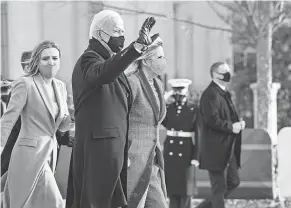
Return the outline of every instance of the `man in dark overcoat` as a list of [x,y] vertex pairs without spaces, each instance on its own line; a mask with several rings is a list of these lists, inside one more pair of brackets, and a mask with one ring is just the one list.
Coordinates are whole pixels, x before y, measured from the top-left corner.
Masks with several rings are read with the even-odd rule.
[[124,32],[123,21],[118,13],[108,10],[103,10],[95,15],[90,28],[89,43],[88,47],[78,60],[75,66],[72,77],[72,85],[75,110],[75,141],[73,149],[73,166],[72,175],[74,186],[74,198],[72,207],[77,208],[112,208],[127,206],[126,192],[127,174],[129,113],[132,101],[132,93],[127,79],[123,71],[135,60],[136,60],[152,41],[149,33],[156,20],[152,17],[146,19],[139,33],[139,38],[122,51],[124,40]]
[[231,78],[230,68],[226,63],[218,62],[212,65],[210,69],[210,73],[213,80],[207,88],[202,94],[200,101],[200,109],[202,121],[202,126],[201,137],[199,143],[199,158],[200,168],[208,171],[211,185],[212,196],[210,200],[206,200],[197,207],[201,208],[225,208],[224,200],[233,190],[239,186],[240,181],[238,171],[240,166],[241,144],[241,132],[245,127],[245,123],[238,115],[234,105],[231,99],[231,96],[226,87]]
[[171,79],[169,82],[173,89],[165,94],[165,97],[167,105],[167,114],[162,124],[167,128],[167,136],[164,145],[165,171],[165,176],[168,195],[170,199],[170,208],[191,208],[191,198],[195,193],[196,188],[195,179],[195,165],[198,166],[197,149],[199,133],[199,120],[198,122],[199,110],[198,105],[194,101],[189,99],[188,92],[189,94],[188,88],[192,81],[187,79]]

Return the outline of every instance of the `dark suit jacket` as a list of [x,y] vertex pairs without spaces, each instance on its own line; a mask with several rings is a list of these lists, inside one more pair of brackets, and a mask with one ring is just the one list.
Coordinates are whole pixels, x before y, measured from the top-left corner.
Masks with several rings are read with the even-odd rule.
[[8,169],[10,160],[12,151],[19,134],[21,126],[21,118],[19,117],[12,130],[9,137],[8,138],[7,142],[5,145],[3,150],[1,154],[1,177]]
[[78,60],[75,66],[72,77],[73,96],[75,109],[75,142],[73,150],[73,159],[74,201],[74,207],[99,207],[106,208],[117,207],[126,205],[126,188],[128,127],[129,112],[132,101],[132,93],[128,81],[123,72],[140,55],[135,49],[132,44],[127,48],[111,57],[108,51],[100,42],[95,39],[90,39],[88,47]]
[[218,85],[212,82],[203,93],[201,97],[200,104],[200,109],[202,121],[201,137],[199,143],[199,156],[200,168],[213,171],[220,170],[224,170],[230,159],[231,154],[233,149],[233,151],[238,163],[240,167],[241,140],[241,134],[237,134],[237,135],[232,132],[232,123],[239,121],[237,113],[233,104],[229,93],[221,89]]

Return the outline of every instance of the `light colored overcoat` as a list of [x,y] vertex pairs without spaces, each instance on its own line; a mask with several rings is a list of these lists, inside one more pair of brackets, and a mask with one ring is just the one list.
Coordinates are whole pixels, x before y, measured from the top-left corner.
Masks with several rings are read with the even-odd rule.
[[142,69],[127,75],[133,94],[133,102],[129,119],[130,122],[129,127],[129,142],[130,146],[129,151],[130,166],[128,169],[127,192],[128,198],[128,208],[137,208],[150,182],[153,164],[155,163],[160,169],[161,184],[164,196],[167,197],[164,172],[164,161],[159,138],[159,128],[166,114],[166,106],[163,97],[163,85],[162,81],[156,78],[154,79],[154,83],[159,99],[159,105],[157,104],[157,100],[151,87]]
[[56,130],[66,131],[70,129],[74,126],[70,118],[66,101],[67,93],[64,83],[54,78],[52,82],[59,110],[58,116],[54,117],[52,108],[53,104],[49,97],[48,92],[45,87],[45,82],[40,74],[29,77],[22,77],[15,81],[10,101],[7,110],[1,119],[1,136],[2,146],[6,142],[15,123],[21,114],[21,129],[12,153],[3,194],[3,208],[60,208],[64,207],[62,198],[54,177],[54,172],[56,165],[57,147],[57,143],[55,135]]

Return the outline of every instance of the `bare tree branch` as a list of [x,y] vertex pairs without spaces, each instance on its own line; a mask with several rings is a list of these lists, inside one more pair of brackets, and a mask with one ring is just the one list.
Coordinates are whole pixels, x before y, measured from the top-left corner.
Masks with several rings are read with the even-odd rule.
[[287,8],[281,8],[281,11],[279,13],[272,17],[262,26],[260,31],[258,32],[261,34],[263,34],[266,30],[268,26],[268,24],[272,24],[273,26],[273,32],[275,32],[283,23],[285,19],[291,16],[291,9],[286,5],[284,6]]
[[250,9],[249,11],[248,8],[248,3],[245,1],[239,1],[235,0],[234,2],[237,6],[239,10],[243,13],[243,15],[247,22],[247,27],[250,32],[250,33],[255,40],[258,34],[258,27],[255,22],[254,17],[254,13],[251,13]]
[[273,2],[274,4],[274,11],[279,12],[281,12],[283,10],[284,6],[284,1],[277,1]]
[[250,14],[254,14],[254,13],[255,9],[254,11],[256,4],[255,3],[257,2],[249,1],[244,2],[246,3],[247,8],[250,13]]
[[273,33],[281,26],[284,24],[284,20],[290,17],[291,15],[291,10],[289,13],[282,17],[282,19],[276,23],[274,23],[273,28]]
[[248,10],[247,9],[247,5],[246,1],[241,1],[235,0],[234,2],[237,6],[237,8],[245,15],[243,16],[248,16],[253,14]]
[[275,21],[280,21],[280,17],[281,18],[287,15],[287,16],[291,14],[291,10],[288,11],[287,9],[285,10],[284,10],[280,12],[276,15],[272,17],[271,17],[269,21],[273,23]]
[[[131,9],[120,7],[104,4],[103,3],[104,7],[105,7],[118,10],[130,12],[137,14],[144,14],[159,17],[176,21],[186,23],[192,25],[198,26],[204,28],[214,30],[218,30],[226,32],[233,33],[234,31],[230,29],[219,27],[202,24],[194,21],[186,20],[175,18],[170,17],[164,14],[150,12],[139,10]],[[97,1],[96,4],[98,4]]]
[[213,7],[213,2],[209,0],[207,2],[208,4],[214,12],[221,20],[227,24],[227,25],[232,26],[232,24],[231,20],[216,9],[214,5]]
[[223,3],[219,1],[213,1],[213,3],[214,3],[231,11],[234,13],[240,13],[241,15],[241,12],[235,8],[230,5],[229,3],[224,3],[223,1]]
[[[252,16],[249,11],[248,11],[242,7],[244,7],[240,2],[236,1],[236,7],[237,7],[239,11],[238,11],[233,7],[229,4],[218,2],[212,2],[208,1],[208,4],[216,14],[219,18],[227,24],[231,26],[235,34],[236,32],[240,37],[244,37],[246,39],[250,39],[248,40],[252,43],[256,43],[258,30],[256,27],[255,23]],[[236,25],[236,24],[231,21],[226,16],[226,15],[221,14],[213,4],[214,3],[215,3],[232,13],[232,17],[234,15],[240,14],[238,15],[242,17],[240,18],[245,20],[244,24],[243,22],[244,27]]]

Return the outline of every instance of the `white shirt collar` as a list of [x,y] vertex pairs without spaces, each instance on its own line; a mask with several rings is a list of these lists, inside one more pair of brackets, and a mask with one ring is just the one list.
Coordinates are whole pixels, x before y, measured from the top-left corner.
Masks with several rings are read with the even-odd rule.
[[226,87],[224,86],[223,86],[215,80],[212,81],[217,84],[222,90],[226,91]]

